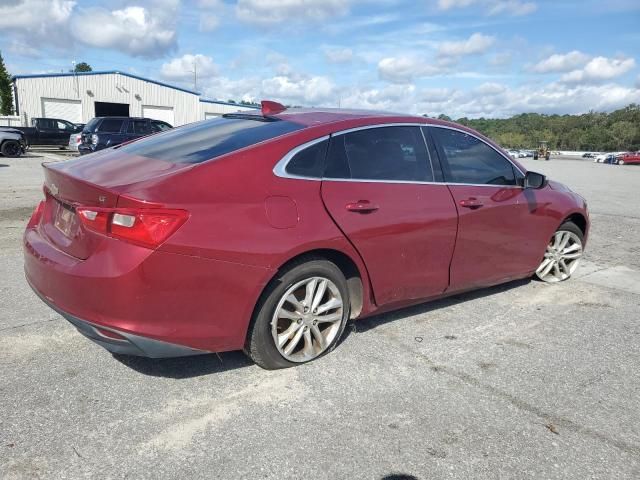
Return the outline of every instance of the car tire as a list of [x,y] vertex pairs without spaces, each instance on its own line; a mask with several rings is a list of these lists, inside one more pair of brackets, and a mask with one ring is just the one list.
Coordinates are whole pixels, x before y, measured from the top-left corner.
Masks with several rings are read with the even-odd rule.
[[625,165],[625,161],[623,160],[618,160],[617,164],[620,165]]
[[[245,344],[245,353],[260,367],[271,370],[291,367],[317,359],[325,355],[335,348],[343,332],[350,315],[350,302],[346,279],[340,269],[333,263],[326,259],[310,259],[294,263],[279,274],[267,287],[261,296],[252,319]],[[323,308],[330,305],[338,305],[338,301],[341,306],[319,313]],[[334,321],[327,321],[331,317],[336,317]],[[321,285],[324,281],[325,289]]]
[[584,247],[584,233],[574,222],[568,221],[562,224],[556,231],[550,240],[547,246],[542,260],[535,273],[536,278],[547,283],[557,283],[569,279],[575,271],[580,261]]
[[10,158],[17,158],[22,154],[22,150],[19,142],[12,140],[8,140],[1,144],[3,145],[0,148],[0,152],[4,156]]

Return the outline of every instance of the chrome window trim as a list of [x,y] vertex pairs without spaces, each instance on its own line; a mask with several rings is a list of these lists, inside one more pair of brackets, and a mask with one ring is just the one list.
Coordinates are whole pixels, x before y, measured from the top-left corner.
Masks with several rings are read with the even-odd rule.
[[300,152],[314,145],[329,139],[331,135],[325,135],[325,136],[311,140],[296,147],[288,152],[273,168],[273,173],[277,176],[283,178],[297,179],[315,181],[322,181],[323,177],[309,177],[291,174],[286,171],[286,167],[291,159]]
[[[288,152],[281,160],[279,160],[273,169],[273,173],[280,178],[284,178],[315,181],[323,181],[371,183],[408,184],[465,186],[484,187],[505,189],[514,188],[523,189],[522,185],[501,185],[448,182],[430,182],[395,180],[375,180],[371,179],[343,178],[309,177],[290,174],[285,170],[288,163],[296,154],[305,149],[333,137],[357,131],[376,128],[406,126],[410,126],[447,129],[457,131],[461,133],[469,135],[491,148],[508,161],[513,167],[518,172],[524,177],[525,173],[509,158],[492,145],[472,133],[462,129],[443,125],[424,123],[410,122],[412,123],[396,123],[374,124],[339,131],[307,142],[302,144]],[[432,171],[433,177],[435,181],[435,173],[433,169],[433,161],[431,157],[429,148],[424,133],[421,128],[421,132],[424,141]]]

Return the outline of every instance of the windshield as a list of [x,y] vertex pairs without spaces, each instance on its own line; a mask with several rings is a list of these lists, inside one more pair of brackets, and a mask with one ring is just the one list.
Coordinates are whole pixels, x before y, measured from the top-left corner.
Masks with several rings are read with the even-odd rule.
[[255,119],[239,118],[222,118],[214,119],[196,123],[155,135],[121,147],[123,151],[128,153],[176,163],[200,163],[251,145],[299,130],[305,127],[296,123],[280,120],[265,120],[262,116]]

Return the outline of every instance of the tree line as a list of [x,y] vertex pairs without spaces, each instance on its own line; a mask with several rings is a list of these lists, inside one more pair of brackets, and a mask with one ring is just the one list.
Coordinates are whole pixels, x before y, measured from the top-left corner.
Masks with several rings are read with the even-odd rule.
[[[506,119],[488,119],[484,118],[470,119],[465,117],[457,119],[456,122],[474,129],[491,138],[505,148],[535,148],[540,141],[547,141],[549,146],[553,150],[584,151],[640,151],[640,105],[631,104],[623,108],[609,113],[594,112],[578,115],[550,115],[531,113],[520,114]],[[442,115],[438,118],[449,120],[448,116]]]

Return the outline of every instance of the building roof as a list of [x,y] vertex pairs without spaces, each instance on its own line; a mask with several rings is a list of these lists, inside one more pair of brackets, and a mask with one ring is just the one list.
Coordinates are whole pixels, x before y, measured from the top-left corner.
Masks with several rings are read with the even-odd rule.
[[37,78],[58,77],[88,76],[95,75],[113,75],[117,74],[158,85],[199,96],[201,95],[201,93],[173,85],[150,79],[139,76],[129,73],[116,70],[112,70],[110,71],[75,72],[63,73],[49,73],[37,74],[15,75],[12,80],[21,79]]
[[[109,71],[75,72],[61,73],[53,73],[31,74],[17,75],[13,76],[13,80],[20,79],[38,78],[59,77],[87,76],[94,75],[111,75],[118,74],[146,82],[188,93],[199,96],[201,96],[201,93],[173,85],[129,73],[116,70],[111,70]],[[239,103],[235,103],[199,98],[200,102],[242,107],[251,108],[260,108],[250,105],[243,105]]]

